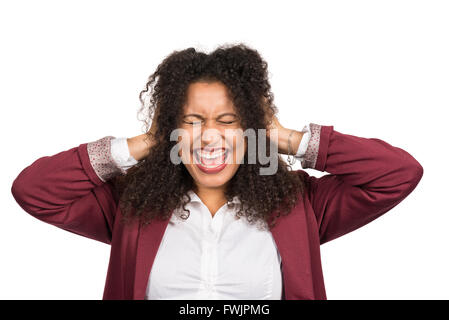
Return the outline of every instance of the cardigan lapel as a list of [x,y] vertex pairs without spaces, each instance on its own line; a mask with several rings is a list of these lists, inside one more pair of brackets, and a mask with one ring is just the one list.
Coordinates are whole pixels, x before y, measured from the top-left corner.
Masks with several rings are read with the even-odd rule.
[[281,263],[283,282],[283,299],[290,300],[304,300],[315,299],[314,287],[312,277],[312,268],[310,262],[310,251],[308,234],[309,232],[307,225],[307,218],[300,206],[296,206],[288,215],[279,217],[274,227],[270,229],[282,259],[282,265]]
[[134,285],[134,293],[133,300],[144,300],[145,298],[146,290],[151,269],[157,252],[170,219],[164,220],[154,220],[148,225],[144,226],[139,222],[139,231],[137,243],[136,262],[136,269]]

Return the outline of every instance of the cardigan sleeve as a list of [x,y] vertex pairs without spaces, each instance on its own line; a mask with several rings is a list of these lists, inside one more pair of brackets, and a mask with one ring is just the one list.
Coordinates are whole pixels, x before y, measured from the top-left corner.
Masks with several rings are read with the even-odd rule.
[[114,192],[114,187],[108,180],[114,176],[126,172],[116,164],[111,155],[110,142],[113,136],[107,136],[96,141],[82,144],[78,146],[51,156],[45,156],[36,160],[30,165],[22,170],[13,182],[11,190],[13,196],[22,209],[39,220],[76,234],[109,244],[112,238],[112,232],[118,200]]
[[319,178],[309,175],[303,170],[297,171],[305,176],[310,202],[316,217],[321,244],[339,237],[356,229],[372,221],[396,206],[413,191],[423,176],[423,168],[418,161],[403,149],[393,146],[382,140],[375,138],[365,138],[341,133],[335,130],[333,126],[326,126],[310,123],[311,134],[310,141],[304,156],[301,160],[302,168],[309,168],[329,173]]

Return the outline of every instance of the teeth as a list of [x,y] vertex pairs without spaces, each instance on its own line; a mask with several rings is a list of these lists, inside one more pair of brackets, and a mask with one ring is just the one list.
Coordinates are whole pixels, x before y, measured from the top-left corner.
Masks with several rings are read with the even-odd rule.
[[202,164],[203,167],[210,168],[216,168],[218,165],[213,166],[203,165]]
[[225,153],[226,155],[227,150],[222,150],[212,153],[213,154],[199,151],[201,150],[196,150],[196,153],[202,165],[203,166],[207,168],[214,168],[221,164],[209,165],[207,165],[200,160],[202,159],[208,159],[208,160],[212,159],[221,158]]
[[214,159],[223,156],[223,155],[225,151],[223,150],[220,151],[212,153],[208,153],[197,151],[197,153],[201,158],[210,159]]

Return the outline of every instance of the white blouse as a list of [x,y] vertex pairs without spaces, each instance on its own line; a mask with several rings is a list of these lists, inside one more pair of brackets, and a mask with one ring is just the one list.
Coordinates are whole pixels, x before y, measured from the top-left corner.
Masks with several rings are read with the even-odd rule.
[[[212,216],[209,210],[194,191],[189,191],[191,201],[185,206],[191,211],[188,220],[182,220],[178,215],[187,213],[180,208],[175,211],[168,224],[157,253],[149,276],[145,299],[151,300],[160,299],[199,299],[280,300],[282,296],[282,287],[281,258],[271,233],[265,223],[260,222],[250,225],[244,217],[237,219],[235,213],[241,204],[237,197],[234,197],[233,203],[224,205]],[[130,155],[126,137],[111,139],[111,154],[118,165],[126,170],[138,162]],[[310,138],[310,128],[307,124],[303,129],[304,134],[295,157],[300,158],[305,154]]]

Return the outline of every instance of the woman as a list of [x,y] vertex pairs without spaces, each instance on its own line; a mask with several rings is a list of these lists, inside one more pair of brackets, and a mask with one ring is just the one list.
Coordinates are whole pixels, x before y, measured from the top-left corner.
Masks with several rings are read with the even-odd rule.
[[[333,127],[311,123],[300,130],[288,129],[279,124],[267,75],[267,64],[256,51],[241,45],[219,47],[208,55],[192,48],[174,52],[165,59],[151,76],[140,96],[143,111],[148,111],[146,133],[129,139],[108,136],[50,156],[38,159],[19,174],[12,186],[12,194],[23,209],[38,219],[74,233],[110,244],[111,254],[103,299],[326,299],[320,256],[320,245],[361,227],[393,208],[415,189],[423,174],[423,168],[410,154],[379,139],[359,137],[338,132]],[[319,178],[310,176],[303,170],[293,170],[277,153],[299,158],[303,167],[330,173]],[[277,152],[266,164],[262,159],[273,145],[277,147]],[[241,135],[252,129],[256,135]],[[255,154],[258,149],[256,162],[249,161]]]

